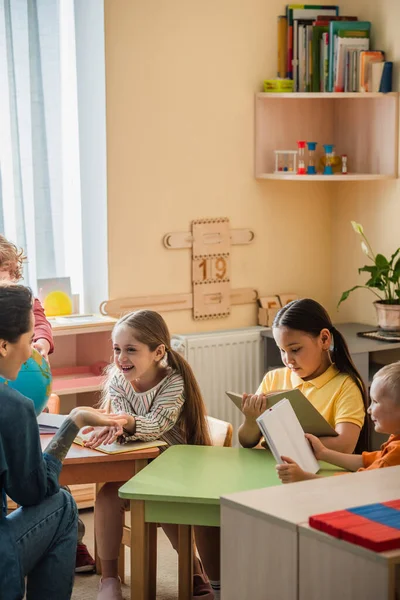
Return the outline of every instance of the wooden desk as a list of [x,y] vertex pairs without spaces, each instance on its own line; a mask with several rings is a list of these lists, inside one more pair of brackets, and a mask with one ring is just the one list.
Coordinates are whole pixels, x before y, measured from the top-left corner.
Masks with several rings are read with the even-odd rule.
[[[357,336],[357,332],[374,330],[374,326],[360,323],[335,324],[335,326],[343,335],[348,345],[351,356],[368,390],[373,375],[380,366],[374,363],[374,357],[383,363],[389,363],[400,359],[400,343],[393,343],[365,338]],[[278,368],[283,366],[279,351],[273,339],[272,328],[260,332],[264,340],[264,370],[266,372],[274,368]],[[371,436],[372,440],[372,449],[379,449],[380,445],[387,440],[387,435],[379,434],[373,431]],[[376,353],[380,353],[379,358]]]
[[[156,594],[154,569],[148,567],[149,563],[153,566],[154,539],[152,537],[155,527],[150,528],[148,524],[163,523],[179,524],[179,600],[192,600],[192,525],[220,526],[220,496],[235,492],[269,486],[281,486],[276,473],[274,457],[269,453],[263,450],[223,447],[188,446],[180,445],[171,447],[140,473],[119,489],[119,496],[131,500],[131,598],[135,600],[154,600]],[[337,469],[323,462],[323,475],[330,475]],[[239,600],[252,597],[246,593]],[[251,554],[261,551],[259,546],[256,550],[252,549]]]
[[[105,483],[112,482],[128,481],[148,464],[149,460],[156,458],[159,454],[159,448],[150,448],[129,453],[115,454],[111,455],[102,453],[73,443],[63,463],[63,467],[59,479],[61,485],[92,484],[96,484],[96,488],[95,496],[101,485]],[[50,435],[40,435],[42,451],[46,448],[52,436]],[[96,543],[95,548],[96,572],[101,573],[99,558],[97,554]]]
[[[235,494],[221,498],[221,578],[222,600],[242,600],[247,597],[256,600],[394,600],[392,583],[394,564],[400,560],[400,551],[383,556],[342,541],[338,550],[335,538],[307,528],[308,518],[312,515],[375,502],[389,501],[400,497],[400,466],[302,482]],[[379,581],[380,591],[376,594],[376,587],[370,583],[375,578]],[[335,581],[334,594],[330,594],[328,582]],[[369,574],[364,583],[363,577],[365,573]],[[360,561],[361,554],[365,562]]]
[[[85,484],[90,483],[96,484],[110,482],[127,481],[147,465],[149,460],[155,458],[159,455],[159,448],[152,448],[129,453],[108,455],[73,443],[63,463],[63,467],[59,479],[61,485]],[[40,435],[42,450],[46,448],[52,435]]]

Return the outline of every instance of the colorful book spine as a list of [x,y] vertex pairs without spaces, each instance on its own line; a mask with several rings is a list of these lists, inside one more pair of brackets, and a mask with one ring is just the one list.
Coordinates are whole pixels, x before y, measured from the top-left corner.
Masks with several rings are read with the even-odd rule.
[[277,68],[277,76],[280,78],[286,78],[287,62],[287,16],[278,16],[278,45]]

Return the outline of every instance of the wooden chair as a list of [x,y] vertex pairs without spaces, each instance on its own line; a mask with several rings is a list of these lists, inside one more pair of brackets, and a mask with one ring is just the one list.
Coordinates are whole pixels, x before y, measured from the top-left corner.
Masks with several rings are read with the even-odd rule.
[[49,411],[49,413],[56,414],[60,414],[60,399],[58,395],[54,393],[52,393],[49,398],[48,402],[47,403],[47,407]]
[[[207,421],[212,444],[214,446],[223,446],[228,447],[232,446],[232,442],[233,428],[231,423],[210,416],[206,416]],[[125,546],[130,547],[131,531],[129,526],[124,525],[119,557],[119,575],[123,583],[125,580]],[[149,559],[152,563],[151,568],[154,572],[156,569],[156,554],[157,534],[156,527],[152,527],[150,534],[151,546],[153,550]]]

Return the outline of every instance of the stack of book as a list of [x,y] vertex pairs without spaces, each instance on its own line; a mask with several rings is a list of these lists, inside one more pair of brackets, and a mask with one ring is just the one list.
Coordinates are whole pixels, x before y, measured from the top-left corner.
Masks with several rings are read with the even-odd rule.
[[278,77],[293,80],[293,92],[366,92],[391,91],[392,62],[385,62],[385,53],[381,50],[370,50],[371,22],[358,20],[358,16],[339,16],[339,6],[331,5],[304,5],[295,4],[286,6],[286,16],[278,16]]

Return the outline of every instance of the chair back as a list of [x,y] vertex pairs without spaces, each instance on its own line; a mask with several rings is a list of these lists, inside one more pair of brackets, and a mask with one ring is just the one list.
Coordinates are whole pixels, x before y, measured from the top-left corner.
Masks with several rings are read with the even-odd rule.
[[49,398],[48,402],[47,403],[47,407],[49,411],[49,413],[56,414],[60,414],[60,399],[58,395],[53,393],[52,393]]
[[207,415],[206,417],[209,429],[209,431],[213,447],[214,446],[232,446],[232,440],[233,428],[231,423],[212,417]]

